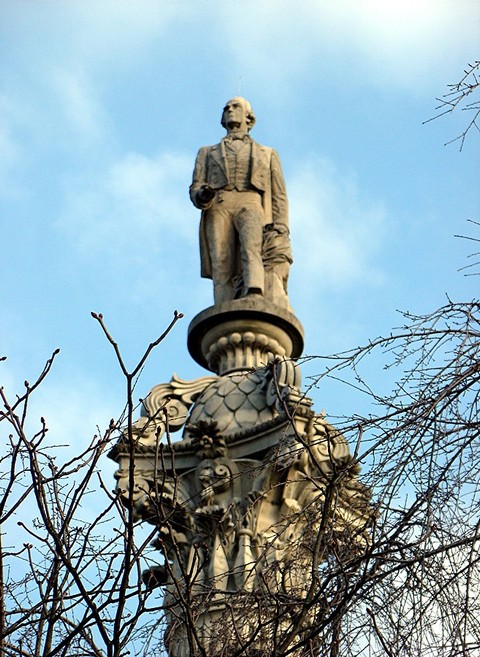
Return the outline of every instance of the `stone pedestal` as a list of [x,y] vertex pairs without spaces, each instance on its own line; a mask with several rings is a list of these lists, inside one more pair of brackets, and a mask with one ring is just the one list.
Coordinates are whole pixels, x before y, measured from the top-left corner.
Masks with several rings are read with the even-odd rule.
[[[241,648],[244,657],[274,657],[299,644],[290,654],[296,657],[313,654],[316,617],[322,604],[315,599],[319,565],[332,553],[351,561],[368,546],[369,492],[357,479],[358,470],[344,438],[312,409],[312,401],[301,392],[299,368],[295,361],[303,349],[303,329],[293,313],[258,299],[245,298],[210,308],[197,315],[189,326],[188,349],[195,360],[215,374],[187,382],[174,376],[170,382],[155,386],[145,400],[141,418],[135,423],[132,438],[126,434],[110,454],[118,463],[118,487],[127,497],[129,481],[129,440],[135,440],[135,510],[137,517],[158,526],[159,566],[144,574],[148,586],[163,585],[168,621],[165,643],[170,657],[215,657],[232,654]],[[183,431],[180,441],[166,440],[165,433]]]
[[264,367],[278,357],[296,360],[301,355],[303,348],[303,328],[293,313],[283,308],[267,302],[261,297],[254,298],[246,297],[206,309],[194,318],[189,326],[188,343],[189,352],[196,362],[217,374],[222,375],[233,371]]

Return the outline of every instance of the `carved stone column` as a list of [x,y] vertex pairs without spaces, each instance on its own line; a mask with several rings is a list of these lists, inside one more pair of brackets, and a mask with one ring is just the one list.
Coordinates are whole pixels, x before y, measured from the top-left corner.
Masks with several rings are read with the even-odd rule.
[[189,328],[188,347],[191,355],[199,364],[220,375],[237,370],[265,367],[277,357],[296,359],[301,355],[303,348],[303,327],[292,312],[268,302],[261,298],[252,299],[247,297],[208,308],[193,319]]
[[[169,384],[155,386],[145,400],[141,418],[135,424],[136,445],[134,498],[136,515],[158,527],[159,566],[144,575],[148,586],[162,584],[168,613],[165,643],[170,657],[227,656],[242,647],[245,657],[272,657],[305,639],[305,645],[290,653],[296,657],[310,655],[315,643],[314,631],[319,605],[312,596],[319,566],[332,550],[354,555],[367,549],[370,517],[369,492],[357,479],[358,468],[353,461],[345,439],[312,409],[312,401],[301,392],[299,368],[291,358],[300,355],[302,342],[301,326],[292,314],[285,312],[268,323],[269,313],[244,300],[203,312],[190,323],[189,350],[195,358],[218,375],[187,382],[174,376]],[[126,443],[121,440],[110,455],[118,462],[118,487],[127,496],[129,458]],[[182,440],[166,443],[164,435],[168,425],[169,432],[183,430]]]

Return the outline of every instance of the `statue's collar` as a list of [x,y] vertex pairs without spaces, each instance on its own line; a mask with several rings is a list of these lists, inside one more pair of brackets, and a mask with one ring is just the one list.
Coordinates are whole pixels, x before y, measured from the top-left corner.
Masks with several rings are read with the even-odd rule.
[[223,139],[223,141],[227,141],[242,140],[245,142],[251,142],[253,141],[249,134],[248,133],[231,131],[233,132],[228,133]]

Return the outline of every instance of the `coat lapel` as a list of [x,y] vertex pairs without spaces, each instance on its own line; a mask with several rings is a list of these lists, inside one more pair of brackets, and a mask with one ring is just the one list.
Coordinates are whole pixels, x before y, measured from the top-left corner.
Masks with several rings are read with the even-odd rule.
[[271,149],[258,144],[254,140],[252,143],[252,168],[251,181],[254,186],[255,187],[263,192],[267,191],[269,185],[268,174],[270,170],[270,165]]
[[225,148],[223,141],[218,144],[212,147],[211,152],[211,156],[215,161],[217,165],[221,171],[226,181],[228,181],[228,168],[226,155]]

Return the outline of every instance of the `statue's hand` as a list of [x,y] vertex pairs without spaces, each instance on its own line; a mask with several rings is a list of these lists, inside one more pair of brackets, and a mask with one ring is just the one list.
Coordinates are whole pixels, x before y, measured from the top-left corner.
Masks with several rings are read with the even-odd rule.
[[214,198],[215,194],[215,190],[207,184],[203,184],[197,194],[197,199],[201,205],[207,205]]

